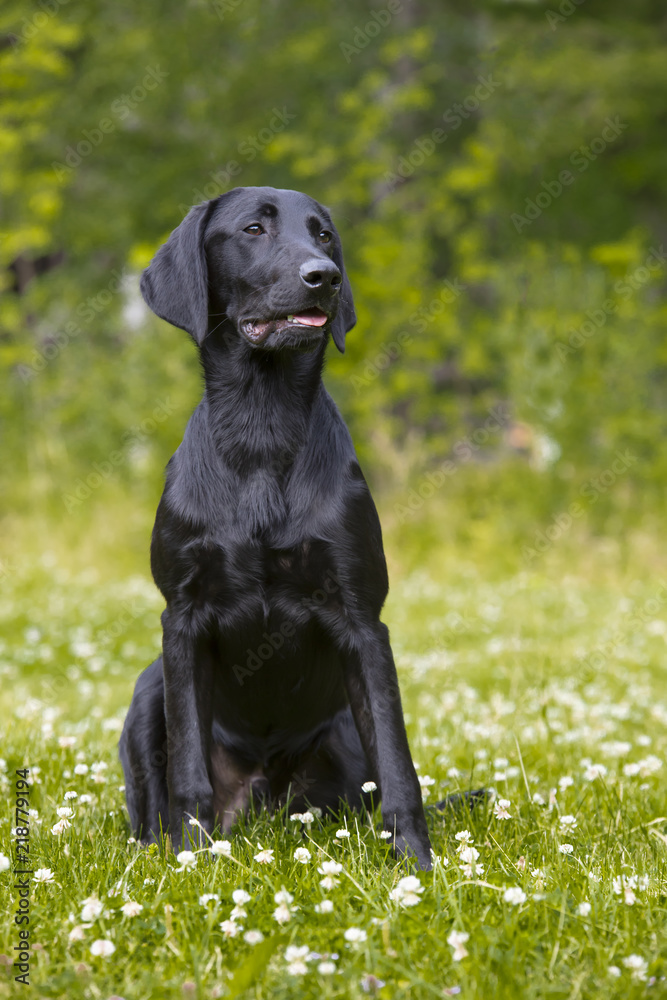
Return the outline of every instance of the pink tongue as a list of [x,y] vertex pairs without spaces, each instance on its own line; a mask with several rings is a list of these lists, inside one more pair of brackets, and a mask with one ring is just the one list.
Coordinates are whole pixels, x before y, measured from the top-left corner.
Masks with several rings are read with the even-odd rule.
[[298,314],[294,314],[294,320],[300,324],[318,327],[324,325],[327,320],[326,314],[318,310],[306,313]]

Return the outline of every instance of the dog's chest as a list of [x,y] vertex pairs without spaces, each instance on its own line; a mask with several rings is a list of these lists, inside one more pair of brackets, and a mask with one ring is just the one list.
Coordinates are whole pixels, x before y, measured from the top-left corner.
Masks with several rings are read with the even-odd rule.
[[331,545],[325,540],[310,538],[293,545],[269,545],[254,541],[218,544],[210,540],[190,552],[192,570],[183,596],[195,607],[212,615],[223,629],[241,627],[276,618],[303,621],[317,612],[339,613],[342,608],[340,583]]

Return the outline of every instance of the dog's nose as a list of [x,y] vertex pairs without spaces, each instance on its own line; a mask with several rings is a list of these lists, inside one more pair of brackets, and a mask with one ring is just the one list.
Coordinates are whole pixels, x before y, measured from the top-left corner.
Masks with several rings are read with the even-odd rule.
[[300,276],[303,282],[311,288],[328,288],[334,290],[341,286],[342,276],[338,268],[332,261],[315,258],[303,263],[299,269]]

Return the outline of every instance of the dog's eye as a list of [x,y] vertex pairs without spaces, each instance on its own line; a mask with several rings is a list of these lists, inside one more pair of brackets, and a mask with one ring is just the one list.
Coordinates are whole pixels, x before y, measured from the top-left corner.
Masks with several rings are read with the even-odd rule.
[[332,233],[326,230],[322,230],[318,235],[318,241],[324,244],[328,244],[332,239]]
[[259,235],[264,233],[265,231],[260,224],[252,224],[247,226],[243,231],[252,235]]

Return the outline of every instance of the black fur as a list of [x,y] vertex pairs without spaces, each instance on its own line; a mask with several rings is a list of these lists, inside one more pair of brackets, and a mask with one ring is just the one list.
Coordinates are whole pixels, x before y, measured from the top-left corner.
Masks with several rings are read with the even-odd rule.
[[[337,810],[342,799],[357,807],[363,802],[362,782],[374,780],[382,797],[383,822],[398,853],[414,854],[423,869],[432,864],[420,788],[409,751],[388,631],[379,618],[388,587],[379,520],[347,429],[320,378],[329,332],[340,351],[356,319],[338,236],[326,209],[303,193],[269,188],[239,188],[191,210],[143,274],[141,289],[148,304],[159,316],[189,332],[199,347],[205,382],[205,392],[169,465],[152,539],[151,559],[154,578],[164,596],[163,653],[138,679],[120,743],[129,813],[134,831],[150,842],[168,827],[177,850],[188,816],[196,816],[210,833],[218,820],[226,830],[253,798],[271,805]],[[311,309],[328,314],[325,326],[297,326],[291,321],[260,325]]]

